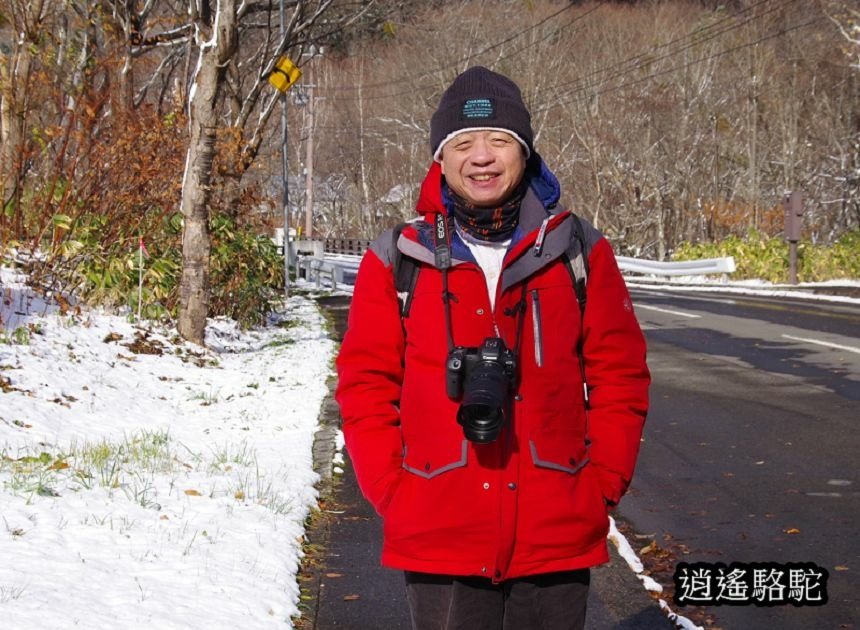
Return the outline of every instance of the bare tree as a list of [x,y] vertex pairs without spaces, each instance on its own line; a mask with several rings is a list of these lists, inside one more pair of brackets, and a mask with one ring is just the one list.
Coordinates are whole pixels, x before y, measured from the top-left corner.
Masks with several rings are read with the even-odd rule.
[[205,0],[198,5],[192,5],[192,14],[196,43],[200,51],[197,71],[191,88],[189,125],[190,136],[183,181],[181,209],[184,220],[182,245],[183,259],[180,295],[179,331],[187,340],[203,345],[205,325],[208,312],[209,286],[208,264],[210,249],[208,226],[209,215],[208,202],[210,194],[217,125],[217,106],[226,68],[237,49],[237,17],[235,0],[217,0],[214,16],[209,2]]
[[22,192],[27,144],[25,129],[29,113],[34,104],[31,98],[35,57],[40,49],[40,42],[52,4],[44,0],[11,0],[5,18],[11,22],[7,25],[0,24],[0,226],[5,225],[8,206],[14,221],[12,231],[18,238],[22,237],[22,217],[19,206]]
[[[198,4],[192,6],[196,44],[200,53],[189,100],[191,137],[183,182],[182,211],[185,222],[183,238],[183,264],[179,329],[184,338],[203,344],[208,305],[208,272],[209,238],[207,229],[216,137],[219,126],[231,130],[235,143],[235,149],[225,171],[234,190],[257,156],[264,137],[264,130],[279,100],[268,85],[267,78],[279,57],[292,46],[300,60],[304,48],[316,40],[313,28],[333,5],[334,0],[293,0],[283,32],[276,28],[271,2],[247,2],[237,7],[235,0],[217,0],[213,18],[209,0],[198,0]],[[339,26],[357,18],[371,3],[363,2],[342,16]],[[219,121],[218,103],[223,101],[226,124]],[[228,206],[237,196],[227,192]],[[315,35],[324,40],[324,33]]]

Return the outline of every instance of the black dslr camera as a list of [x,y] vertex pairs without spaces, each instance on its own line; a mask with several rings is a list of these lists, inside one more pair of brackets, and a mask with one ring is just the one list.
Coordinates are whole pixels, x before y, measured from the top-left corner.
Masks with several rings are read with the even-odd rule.
[[477,443],[489,443],[497,438],[504,424],[516,377],[516,357],[501,338],[488,337],[478,348],[458,347],[449,352],[446,362],[446,386],[448,396],[453,399],[463,398],[457,416],[458,423],[462,425],[466,438]]

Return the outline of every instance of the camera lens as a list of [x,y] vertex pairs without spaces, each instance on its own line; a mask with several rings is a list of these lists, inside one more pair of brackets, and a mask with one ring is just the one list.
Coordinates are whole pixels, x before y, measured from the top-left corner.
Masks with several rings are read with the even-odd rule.
[[504,409],[507,397],[509,382],[501,365],[496,362],[480,362],[469,377],[464,387],[463,400],[456,419],[463,427],[466,438],[476,443],[486,443],[494,441],[498,436],[504,424],[505,418]]

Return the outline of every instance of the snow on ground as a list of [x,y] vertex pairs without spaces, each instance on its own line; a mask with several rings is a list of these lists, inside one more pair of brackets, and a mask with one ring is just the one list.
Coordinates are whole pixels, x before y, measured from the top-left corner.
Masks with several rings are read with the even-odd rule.
[[61,315],[27,290],[21,277],[4,267],[0,272],[0,552],[0,626],[17,630],[78,627],[101,628],[217,629],[291,627],[290,618],[298,613],[299,593],[296,579],[306,518],[316,499],[312,444],[334,349],[314,302],[293,296],[281,321],[265,329],[243,332],[228,322],[213,322],[207,330],[208,351],[180,342],[173,331],[129,323],[126,318],[90,312]]

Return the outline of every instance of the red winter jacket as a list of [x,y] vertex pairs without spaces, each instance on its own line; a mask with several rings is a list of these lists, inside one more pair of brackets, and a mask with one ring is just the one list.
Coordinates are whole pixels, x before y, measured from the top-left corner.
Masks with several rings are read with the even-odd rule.
[[[488,337],[501,336],[510,348],[516,343],[519,313],[523,312],[518,355],[520,375],[511,421],[496,441],[484,445],[467,441],[455,417],[459,404],[446,396],[445,365],[448,348],[440,271],[434,267],[432,227],[436,213],[444,212],[439,165],[434,164],[425,180],[418,206],[426,221],[408,225],[398,240],[398,249],[422,263],[409,313],[402,321],[393,276],[394,245],[391,229],[380,236],[363,258],[356,281],[347,330],[337,362],[339,378],[336,396],[341,408],[346,443],[361,490],[384,519],[383,565],[400,569],[442,574],[487,576],[497,582],[513,577],[588,567],[607,561],[607,504],[616,504],[630,484],[648,404],[649,373],[645,362],[645,345],[627,290],[607,241],[584,221],[590,268],[582,335],[591,410],[586,415],[577,347],[581,328],[579,308],[566,262],[561,255],[571,244],[573,219],[569,213],[551,210],[557,197],[557,183],[544,167],[523,200],[518,229],[506,255],[494,310],[491,306],[483,273],[457,235],[452,235],[453,266],[448,274],[455,345],[478,346]],[[546,233],[540,250],[534,246],[542,224]],[[547,176],[555,183],[555,196],[543,185]],[[525,283],[525,309],[518,309]]]

